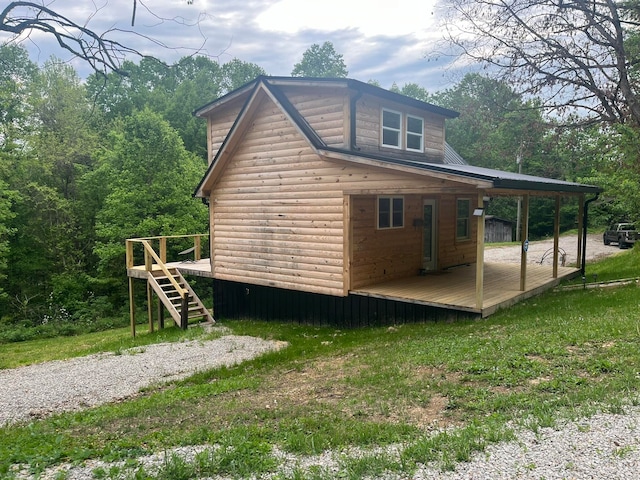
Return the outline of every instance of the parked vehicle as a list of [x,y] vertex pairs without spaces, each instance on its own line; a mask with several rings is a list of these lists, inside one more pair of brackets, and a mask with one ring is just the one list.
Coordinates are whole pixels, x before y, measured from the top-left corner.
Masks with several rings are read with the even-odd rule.
[[617,243],[621,249],[634,244],[638,239],[639,232],[636,229],[635,225],[631,223],[616,223],[609,227],[603,234],[603,241],[606,246],[612,243]]

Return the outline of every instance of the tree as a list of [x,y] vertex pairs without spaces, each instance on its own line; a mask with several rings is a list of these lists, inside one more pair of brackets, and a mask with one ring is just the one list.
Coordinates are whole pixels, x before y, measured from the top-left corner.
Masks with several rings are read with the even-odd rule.
[[114,279],[115,285],[123,285],[122,270],[124,264],[125,242],[127,238],[186,234],[204,231],[207,225],[208,216],[206,207],[191,195],[205,171],[205,162],[185,149],[179,136],[159,114],[146,109],[119,121],[109,135],[111,144],[103,153],[99,166],[87,179],[87,188],[95,187],[97,195],[103,196],[100,209],[96,217],[96,232],[98,239],[95,250],[100,260],[100,270],[105,277]]
[[637,37],[640,7],[637,0],[622,2],[611,0],[596,1],[580,0],[452,0],[447,5],[446,40],[458,48],[462,54],[484,65],[486,71],[511,85],[518,93],[544,97],[540,107],[553,114],[563,116],[578,111],[581,123],[598,122],[640,124],[640,101],[638,97],[637,68],[640,57],[638,48],[633,48],[629,41]]
[[18,148],[18,141],[25,135],[28,128],[28,103],[29,90],[37,71],[37,66],[29,60],[27,52],[24,48],[14,45],[1,45],[0,50],[0,150],[8,152]]
[[0,254],[0,306],[2,306],[7,295],[4,288],[9,257],[10,257],[9,238],[15,231],[9,226],[11,221],[15,215],[12,210],[12,200],[16,193],[8,189],[8,184],[1,179],[5,173],[1,171],[2,166],[0,163]]
[[[25,35],[30,36],[35,32],[40,32],[54,37],[60,47],[88,63],[94,71],[104,73],[115,72],[126,76],[126,71],[122,67],[122,60],[126,57],[131,55],[143,58],[153,58],[112,38],[113,33],[123,31],[115,28],[102,32],[96,32],[87,27],[88,19],[74,20],[63,15],[43,3],[39,3],[28,1],[16,1],[8,3],[0,13],[0,31],[9,33],[14,41]],[[138,2],[142,4],[142,0],[132,0],[132,27],[134,27]],[[140,37],[144,37],[132,31],[126,32]],[[192,4],[192,0],[187,0],[188,4]],[[96,6],[95,14],[100,9]]]
[[212,100],[264,74],[264,70],[256,65],[235,59],[221,65],[204,56],[187,56],[172,65],[162,65],[150,59],[142,59],[138,64],[128,61],[122,65],[130,74],[126,77],[113,73],[108,75],[94,74],[87,79],[87,93],[110,122],[119,117],[126,117],[146,107],[163,116],[179,134],[183,141],[186,149],[199,155],[204,159],[207,153],[206,138],[206,122],[193,116],[193,111],[207,101]]
[[328,41],[322,45],[314,44],[304,52],[301,62],[294,65],[291,75],[295,77],[314,77],[343,78],[347,77],[348,73],[342,55],[336,52],[332,43]]
[[425,88],[415,83],[409,83],[405,84],[401,89],[394,83],[390,89],[390,91],[397,93],[425,102],[433,102],[432,97]]
[[479,74],[468,74],[456,86],[434,95],[434,102],[460,113],[459,117],[447,123],[447,140],[462,156],[475,165],[509,171],[517,171],[516,158],[519,154],[530,165],[527,173],[542,174],[542,167],[534,168],[531,162],[545,162],[535,158],[541,150],[541,142],[547,128],[534,102],[527,102],[506,83],[488,78]]

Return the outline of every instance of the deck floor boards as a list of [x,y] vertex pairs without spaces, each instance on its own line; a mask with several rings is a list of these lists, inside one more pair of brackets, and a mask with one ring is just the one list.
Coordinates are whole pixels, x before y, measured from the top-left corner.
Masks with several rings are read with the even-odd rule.
[[574,275],[579,271],[575,268],[559,267],[558,278],[553,278],[551,266],[527,265],[525,292],[520,290],[520,265],[512,264],[484,263],[484,291],[483,306],[481,310],[476,308],[475,276],[475,265],[457,267],[449,271],[393,280],[356,289],[351,292],[353,294],[398,300],[480,313],[484,316],[489,315],[501,307],[506,307],[556,285],[563,278]]

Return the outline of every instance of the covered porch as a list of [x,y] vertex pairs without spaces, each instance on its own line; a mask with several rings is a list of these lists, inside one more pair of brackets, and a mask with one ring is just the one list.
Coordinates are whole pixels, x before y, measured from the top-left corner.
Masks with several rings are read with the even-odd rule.
[[580,274],[580,269],[572,267],[559,267],[555,278],[553,267],[546,265],[527,265],[524,289],[521,290],[521,265],[504,263],[484,263],[483,294],[481,305],[477,304],[476,279],[477,264],[473,264],[461,266],[420,276],[408,277],[385,282],[353,290],[350,294],[425,305],[475,313],[484,318],[494,313],[499,309],[508,307],[527,298],[537,295],[557,285],[564,279],[571,278]]

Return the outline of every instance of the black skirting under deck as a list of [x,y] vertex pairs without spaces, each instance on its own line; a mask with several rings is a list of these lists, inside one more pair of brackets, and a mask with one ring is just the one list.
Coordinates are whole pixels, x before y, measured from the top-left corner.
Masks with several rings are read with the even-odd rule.
[[341,297],[282,289],[214,279],[213,297],[214,303],[214,317],[221,320],[228,319],[250,319],[270,321],[280,321],[311,325],[334,326],[342,328],[353,328],[375,326],[445,321],[454,321],[460,319],[478,318],[477,314],[407,302],[356,295]]

